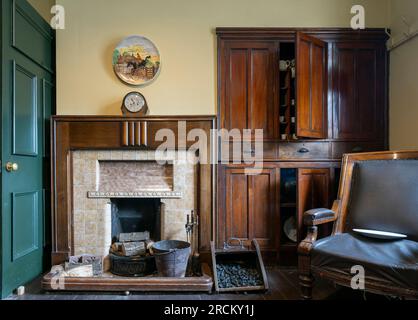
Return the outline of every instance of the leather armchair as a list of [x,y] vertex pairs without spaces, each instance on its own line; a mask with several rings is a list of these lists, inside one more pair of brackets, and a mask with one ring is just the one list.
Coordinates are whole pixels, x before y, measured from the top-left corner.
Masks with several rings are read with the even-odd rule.
[[[418,152],[383,152],[345,155],[338,198],[331,209],[314,209],[305,213],[303,219],[307,229],[307,236],[300,244],[298,249],[299,259],[299,276],[303,299],[311,299],[314,277],[326,278],[340,285],[350,287],[353,275],[351,271],[353,266],[362,266],[365,271],[365,290],[374,293],[403,297],[418,298]],[[381,230],[406,234],[408,238],[403,240],[387,241],[368,238],[354,233],[353,228]],[[330,222],[334,223],[333,234],[329,237],[318,240],[318,226]]]

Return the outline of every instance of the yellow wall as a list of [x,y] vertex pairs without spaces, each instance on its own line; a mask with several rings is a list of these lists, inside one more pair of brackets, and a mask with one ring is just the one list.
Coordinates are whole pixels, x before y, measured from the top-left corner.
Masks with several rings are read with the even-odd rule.
[[[365,4],[368,27],[381,27],[386,25],[388,17],[388,0],[209,0],[161,0],[157,1],[133,0],[58,0],[57,3],[64,5],[66,12],[66,29],[57,32],[57,114],[101,114],[116,115],[120,113],[121,100],[127,92],[136,89],[142,92],[147,98],[151,114],[216,114],[216,41],[214,30],[216,26],[298,26],[349,27],[351,18],[350,9],[353,4]],[[162,70],[157,80],[149,86],[142,88],[129,87],[119,81],[113,73],[111,62],[113,48],[125,37],[133,34],[145,35],[156,44],[162,54]]]
[[[391,52],[390,100],[390,141],[391,149],[418,149],[418,36],[412,40]],[[408,29],[403,25],[401,17],[404,16],[411,25],[411,30],[418,30],[418,0],[391,0],[391,26],[395,42],[403,37],[402,32]]]
[[55,3],[55,0],[28,0],[28,1],[39,13],[45,20],[49,22],[51,18],[51,12],[50,14],[51,8]]

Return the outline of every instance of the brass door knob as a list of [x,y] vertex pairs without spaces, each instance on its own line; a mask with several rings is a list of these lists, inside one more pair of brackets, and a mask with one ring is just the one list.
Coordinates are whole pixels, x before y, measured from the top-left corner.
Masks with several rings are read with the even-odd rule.
[[18,171],[19,167],[17,163],[13,163],[9,162],[6,165],[6,169],[9,173],[10,172]]

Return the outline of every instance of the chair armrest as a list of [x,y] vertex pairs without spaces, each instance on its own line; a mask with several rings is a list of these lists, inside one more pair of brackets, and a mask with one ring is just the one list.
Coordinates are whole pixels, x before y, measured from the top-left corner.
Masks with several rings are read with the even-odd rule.
[[307,226],[314,226],[321,225],[326,223],[333,222],[337,219],[337,215],[334,211],[327,209],[322,208],[318,209],[313,209],[308,211],[304,213],[304,224]]

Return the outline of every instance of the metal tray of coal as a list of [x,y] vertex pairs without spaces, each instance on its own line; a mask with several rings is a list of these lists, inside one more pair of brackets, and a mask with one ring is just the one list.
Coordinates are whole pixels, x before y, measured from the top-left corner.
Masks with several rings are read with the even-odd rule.
[[255,240],[244,242],[238,239],[232,238],[226,242],[223,249],[216,249],[214,242],[211,242],[211,249],[213,273],[216,293],[227,292],[268,291],[268,281],[258,242]]

